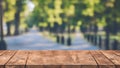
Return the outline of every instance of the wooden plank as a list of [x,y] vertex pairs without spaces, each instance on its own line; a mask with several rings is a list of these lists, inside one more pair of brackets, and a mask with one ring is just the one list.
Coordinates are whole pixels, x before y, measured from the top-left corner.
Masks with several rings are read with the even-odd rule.
[[[79,66],[76,67],[75,65],[72,64],[74,64],[71,58],[70,59],[70,55],[69,57],[66,51],[55,51],[57,52],[53,51],[33,51],[35,52],[31,52],[31,55],[30,53],[29,58],[26,66],[28,67],[26,68],[35,68],[33,67],[38,68],[36,67],[41,68],[70,68],[70,64],[71,65],[74,65],[71,67],[72,68],[72,67],[76,68],[80,68],[80,66],[78,67]],[[48,52],[48,56],[47,54]]]
[[5,51],[6,50],[0,50],[0,55],[2,55]]
[[[40,59],[39,55],[40,57],[40,55],[39,51],[31,51],[33,52],[30,51],[28,59],[26,64],[26,68],[35,68],[33,67],[38,68],[43,68],[43,66],[39,63],[42,63],[42,59]],[[40,65],[39,66],[39,64],[40,64]]]
[[[71,57],[72,61],[74,64],[69,65],[71,66],[76,66],[78,68],[97,68],[97,64],[94,59],[91,55],[89,51],[79,51],[75,50],[77,51],[69,51],[70,56],[69,54],[70,58]],[[73,68],[75,67],[70,67]],[[68,66],[68,68],[69,68],[69,67]]]
[[92,56],[93,56],[97,63],[99,67],[100,68],[115,68],[115,66],[107,57],[106,59],[106,55],[105,57],[100,51],[90,51]]
[[61,66],[61,68],[80,68],[80,65],[76,65],[75,63],[77,62],[75,58],[76,58],[76,55],[70,53],[74,51],[69,51],[61,50],[63,51],[60,50],[58,51],[53,51],[54,56],[57,61],[56,60],[56,64]]
[[25,68],[26,62],[28,57],[28,53],[30,52],[27,51],[19,51],[12,57],[13,58],[9,60],[9,62],[4,66],[7,68]]
[[40,54],[42,56],[51,56],[53,52],[54,51],[45,50],[41,50],[43,51],[35,51],[39,53],[37,54]]
[[[80,65],[76,65],[77,60],[75,59],[74,61],[74,58],[76,58],[75,54],[74,56],[69,54],[69,51],[68,54],[64,55],[60,55],[55,57],[57,60],[57,64],[61,65],[61,68],[80,68],[81,66]],[[67,53],[67,52],[66,51],[66,53]]]
[[55,64],[54,54],[53,56],[51,51],[31,51],[29,56],[28,61],[26,65],[26,68],[60,68],[59,65],[55,65],[56,63]]
[[69,55],[69,52],[71,51],[63,50],[56,50],[58,51],[54,50],[52,51],[55,56],[64,55]]
[[5,51],[1,56],[0,54],[0,68],[4,68],[4,66],[14,55],[16,51],[10,51],[9,50]]
[[76,51],[66,51],[62,50],[61,52],[61,50],[57,51],[53,50],[55,51],[44,50],[46,51],[11,51],[7,50],[9,51],[0,51],[0,66],[1,64],[0,68],[120,68],[120,51],[78,51],[80,50]]
[[116,68],[120,68],[120,56],[117,55],[113,52],[115,51],[101,51],[107,58],[115,64]]
[[120,56],[120,50],[114,50],[114,53],[119,56]]
[[[4,54],[6,52],[4,50],[0,50],[0,56]],[[5,65],[0,65],[0,68],[3,68],[4,66]],[[0,61],[0,63],[1,63],[1,62]]]
[[[97,64],[95,60],[91,55],[89,51],[79,51],[77,55],[77,59],[78,57],[77,62],[76,64],[78,65],[81,65],[81,68],[97,68]],[[74,52],[74,51],[73,50],[73,52]]]

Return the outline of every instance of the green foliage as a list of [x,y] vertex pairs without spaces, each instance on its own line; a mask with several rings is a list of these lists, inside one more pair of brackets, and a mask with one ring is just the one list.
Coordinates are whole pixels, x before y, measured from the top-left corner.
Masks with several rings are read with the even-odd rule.
[[[54,27],[54,23],[58,23],[59,26],[63,25],[63,23],[65,23],[64,27],[66,28],[68,24],[72,26],[77,26],[79,23],[80,20],[81,24],[81,28],[85,29],[85,30],[89,29],[90,25],[94,26],[95,24],[96,26],[95,25],[96,29],[98,25],[98,27],[103,27],[110,26],[112,29],[111,33],[114,32],[114,22],[116,22],[119,26],[120,18],[120,13],[119,15],[120,10],[119,6],[120,0],[32,0],[32,1],[35,5],[34,11],[31,13],[27,20],[28,20],[27,22],[32,25],[39,25],[39,23],[41,27],[45,22],[45,24],[49,24],[53,26],[50,27]],[[109,19],[109,21],[106,20]]]
[[16,0],[16,5],[15,3],[16,9],[19,13],[20,12],[25,10],[25,8],[24,8],[26,4],[26,0]]
[[10,21],[14,19],[14,15],[15,11],[14,7],[15,5],[15,0],[12,1],[8,0],[4,0],[4,12],[5,10],[4,15],[4,20],[6,21]]

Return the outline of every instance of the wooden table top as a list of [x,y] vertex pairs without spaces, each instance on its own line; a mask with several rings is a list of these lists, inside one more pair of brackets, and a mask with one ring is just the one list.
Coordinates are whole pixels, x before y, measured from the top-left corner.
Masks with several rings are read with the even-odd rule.
[[78,51],[53,51],[55,50],[51,51],[48,50],[44,51],[20,51],[22,50],[16,51],[7,50],[5,51],[0,51],[0,68],[120,68],[120,51],[111,51],[113,50],[107,51]]

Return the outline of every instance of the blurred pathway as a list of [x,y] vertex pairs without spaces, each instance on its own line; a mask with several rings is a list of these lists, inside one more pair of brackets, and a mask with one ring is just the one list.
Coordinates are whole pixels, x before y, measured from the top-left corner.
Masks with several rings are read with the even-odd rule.
[[76,35],[73,41],[72,47],[70,48],[68,48],[73,50],[75,49],[78,50],[99,50],[99,48],[93,45],[86,40],[84,38],[80,32],[79,32],[77,33],[76,34]]
[[22,36],[9,37],[5,38],[6,41],[8,46],[8,50],[98,50],[98,48],[94,46],[90,46],[92,45],[90,44],[86,41],[83,39],[81,35],[77,33],[76,36],[73,41],[73,45],[68,47],[68,46],[63,45],[59,44],[56,43],[52,41],[47,39],[48,38],[43,37],[42,34],[39,33],[39,32],[32,30],[34,31],[30,31],[29,33],[21,35]]

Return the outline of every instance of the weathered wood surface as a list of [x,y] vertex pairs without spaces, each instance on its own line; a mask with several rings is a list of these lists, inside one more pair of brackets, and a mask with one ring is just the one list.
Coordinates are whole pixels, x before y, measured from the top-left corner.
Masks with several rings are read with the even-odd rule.
[[13,51],[9,50],[3,51],[1,49],[0,54],[0,68],[120,68],[120,51],[111,51],[113,50],[107,51],[78,51],[53,51],[55,50],[51,51],[24,51],[18,50],[20,51]]

